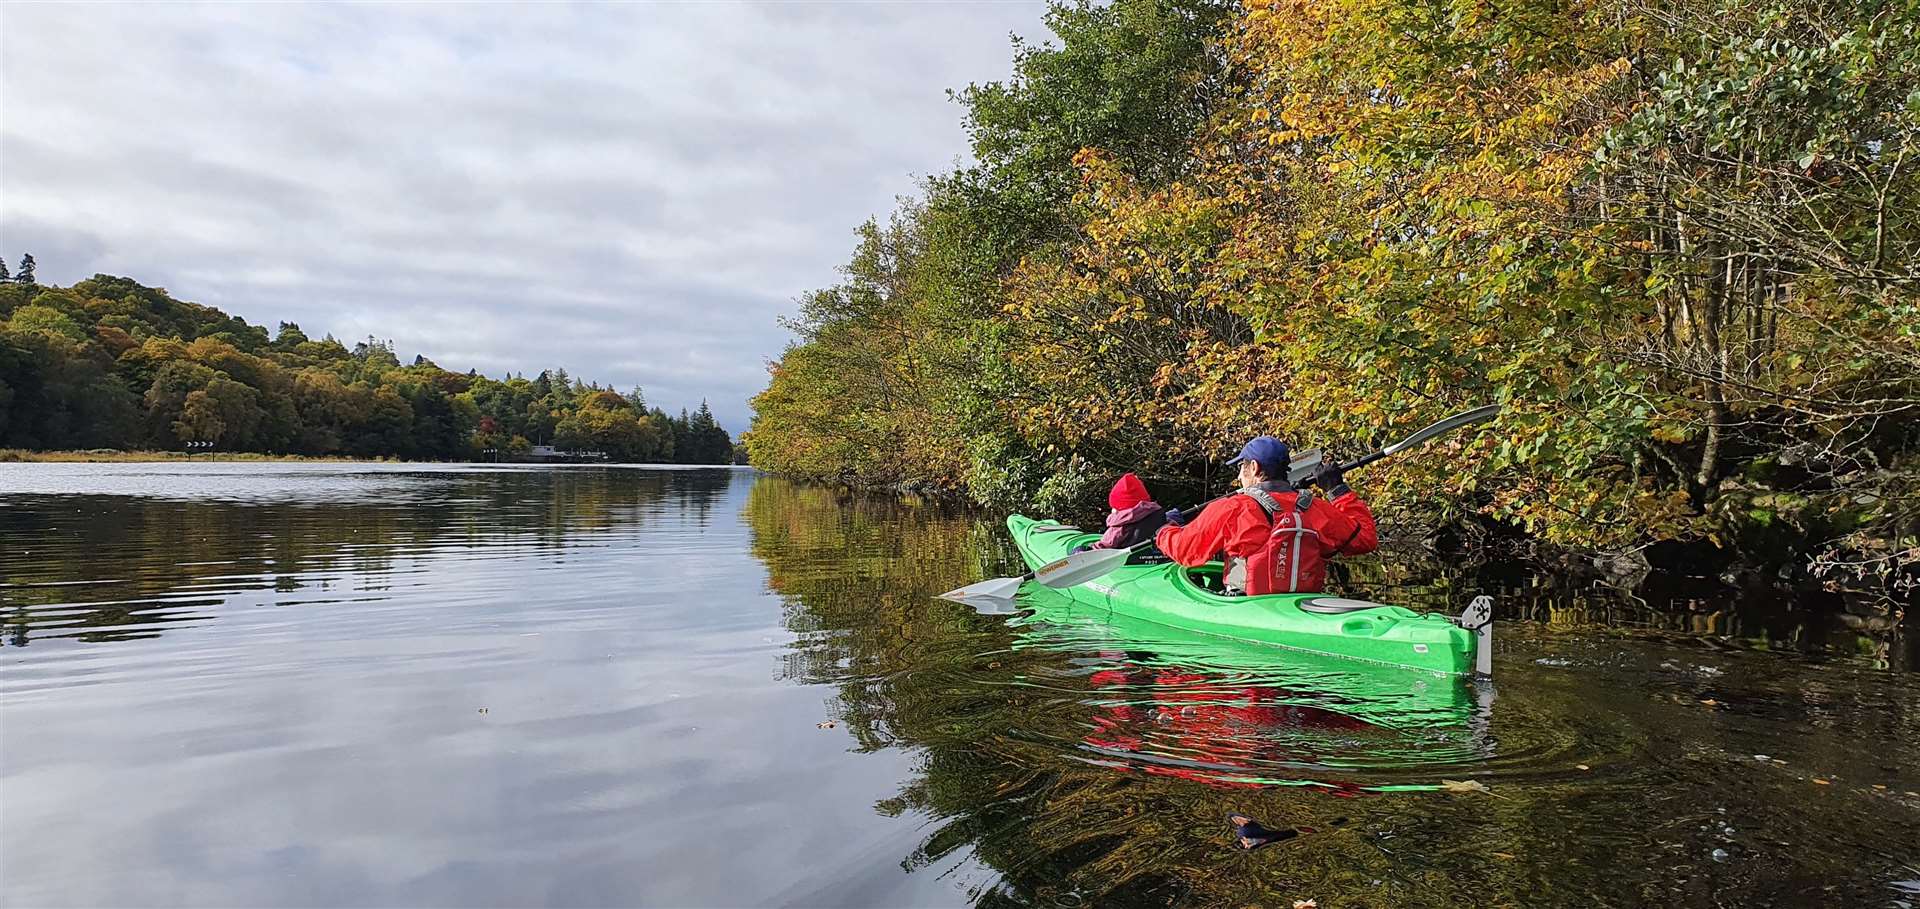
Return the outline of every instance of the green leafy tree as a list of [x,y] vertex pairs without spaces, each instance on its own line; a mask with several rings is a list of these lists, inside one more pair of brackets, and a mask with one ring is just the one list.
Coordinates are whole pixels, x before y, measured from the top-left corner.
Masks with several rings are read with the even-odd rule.
[[311,341],[295,322],[279,322],[278,330],[272,345],[277,349],[288,351],[298,350],[299,346]]

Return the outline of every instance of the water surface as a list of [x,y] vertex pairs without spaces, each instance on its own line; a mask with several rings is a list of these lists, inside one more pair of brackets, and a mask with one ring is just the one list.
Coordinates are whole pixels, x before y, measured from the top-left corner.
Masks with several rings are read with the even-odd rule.
[[[1501,596],[1501,644],[1491,688],[1414,677],[1382,684],[1335,662],[1237,651],[1110,625],[1040,597],[1015,617],[978,614],[933,594],[1011,568],[1003,534],[990,520],[916,501],[861,497],[730,469],[520,468],[318,464],[70,465],[0,465],[0,900],[7,905],[1282,905],[1312,897],[1322,906],[1920,905],[1920,703],[1911,633],[1889,616],[1811,610],[1757,596],[1618,594],[1581,579],[1363,566],[1352,590],[1437,609],[1484,590]],[[1302,834],[1251,855],[1232,850],[1222,815],[1236,809]]]

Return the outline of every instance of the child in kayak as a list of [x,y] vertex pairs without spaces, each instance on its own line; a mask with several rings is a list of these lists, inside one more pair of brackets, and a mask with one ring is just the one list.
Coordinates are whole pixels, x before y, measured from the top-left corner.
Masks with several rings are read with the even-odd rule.
[[[1166,522],[1165,510],[1151,498],[1142,481],[1134,473],[1126,473],[1119,478],[1110,491],[1108,500],[1111,510],[1105,521],[1106,529],[1101,539],[1088,547],[1095,549],[1124,549],[1154,539],[1154,535]],[[1163,560],[1161,554],[1150,546],[1131,560],[1135,562]]]

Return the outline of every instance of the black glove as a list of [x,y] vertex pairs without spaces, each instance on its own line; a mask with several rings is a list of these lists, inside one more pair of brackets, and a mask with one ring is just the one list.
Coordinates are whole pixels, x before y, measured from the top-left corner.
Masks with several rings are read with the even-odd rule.
[[1311,480],[1312,484],[1321,488],[1329,499],[1336,498],[1351,491],[1344,479],[1344,475],[1340,467],[1335,462],[1326,462],[1316,471]]
[[1165,513],[1167,523],[1176,526],[1184,526],[1188,519],[1179,508],[1168,508]]

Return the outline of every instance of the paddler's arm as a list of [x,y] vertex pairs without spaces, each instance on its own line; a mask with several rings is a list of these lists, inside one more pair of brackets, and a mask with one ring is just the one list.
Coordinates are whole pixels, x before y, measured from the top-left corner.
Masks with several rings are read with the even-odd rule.
[[1378,547],[1377,527],[1371,509],[1346,484],[1343,472],[1336,463],[1327,463],[1313,476],[1312,483],[1322,489],[1327,498],[1327,507],[1309,510],[1310,520],[1317,509],[1316,528],[1327,555],[1361,555],[1372,552]]
[[1234,509],[1227,507],[1232,500],[1228,499],[1213,503],[1183,526],[1168,523],[1155,534],[1155,544],[1162,553],[1183,566],[1197,567],[1210,561],[1223,549]]
[[1356,494],[1343,488],[1342,494],[1326,502],[1324,526],[1318,529],[1323,543],[1331,547],[1330,554],[1354,556],[1370,553],[1377,549],[1379,544],[1375,519],[1366,502]]
[[1191,569],[1209,563],[1228,547],[1240,522],[1241,503],[1261,507],[1245,496],[1232,496],[1208,506],[1184,526],[1166,525],[1154,534],[1154,544],[1171,559]]

